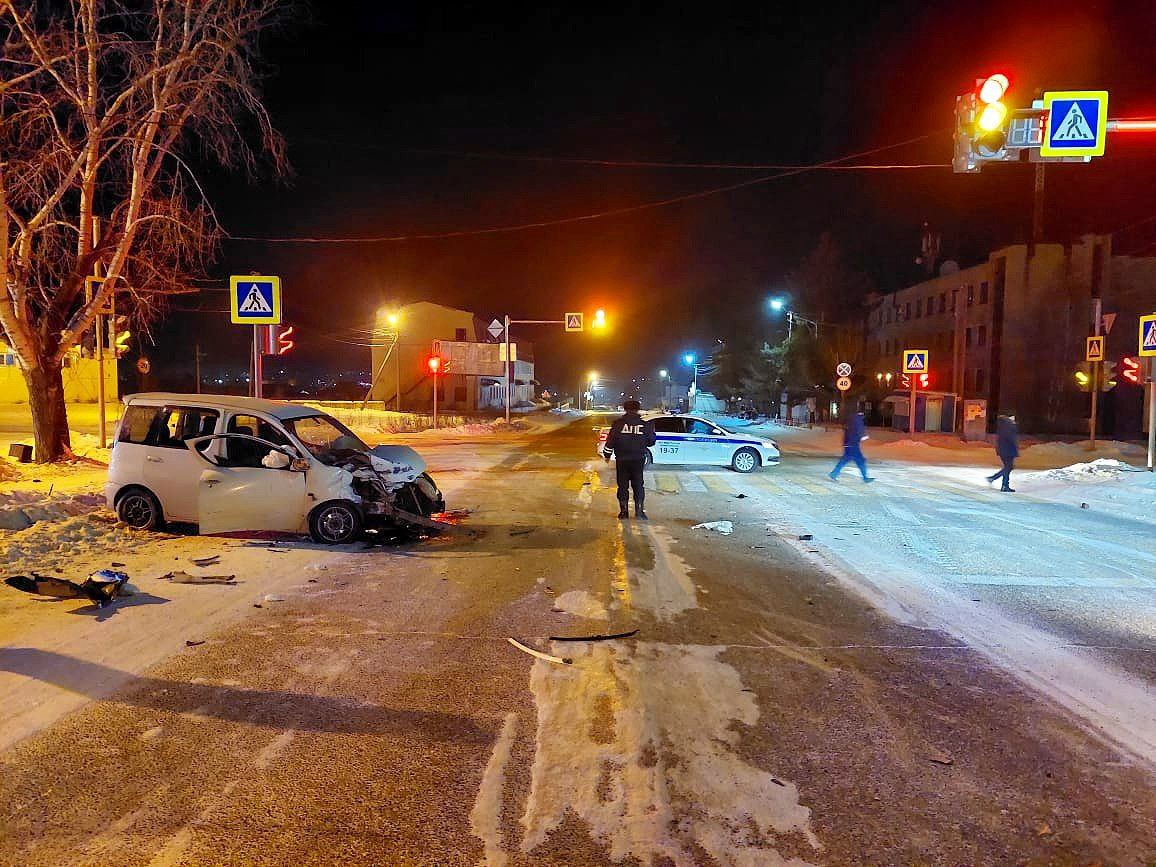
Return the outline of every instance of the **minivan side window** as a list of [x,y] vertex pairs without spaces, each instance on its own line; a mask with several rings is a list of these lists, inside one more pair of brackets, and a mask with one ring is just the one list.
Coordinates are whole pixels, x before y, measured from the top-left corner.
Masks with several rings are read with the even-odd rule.
[[126,410],[120,424],[118,442],[123,442],[137,444],[145,444],[155,419],[162,408],[154,406],[136,405],[130,405]]
[[215,410],[192,407],[164,407],[133,405],[127,408],[121,428],[119,441],[166,448],[185,448],[184,440],[214,434],[219,413]]
[[[254,441],[234,438],[224,438],[223,453],[218,462],[223,466],[259,468],[263,467],[262,460],[269,452],[268,447]],[[273,444],[290,447],[290,441],[277,427],[265,420],[252,415],[234,414],[229,420],[226,432],[257,437]]]

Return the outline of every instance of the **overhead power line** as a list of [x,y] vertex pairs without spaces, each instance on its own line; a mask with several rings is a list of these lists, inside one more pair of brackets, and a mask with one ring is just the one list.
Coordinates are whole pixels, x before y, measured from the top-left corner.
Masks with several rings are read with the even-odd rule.
[[[701,199],[809,172],[831,168],[850,161],[906,146],[930,138],[933,134],[929,133],[899,142],[843,156],[816,164],[790,167],[775,173],[663,199],[573,216],[514,224],[437,232],[414,232],[375,236],[283,237],[226,234],[231,240],[273,243],[345,244],[394,242],[443,239],[517,232],[526,230],[593,221],[605,218],[664,207],[683,202]],[[945,164],[930,167],[950,168],[950,164]]]

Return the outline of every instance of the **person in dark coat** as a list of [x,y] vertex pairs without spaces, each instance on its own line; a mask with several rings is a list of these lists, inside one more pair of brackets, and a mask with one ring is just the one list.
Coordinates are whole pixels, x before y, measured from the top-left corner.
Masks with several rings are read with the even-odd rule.
[[633,488],[636,519],[647,520],[644,505],[645,494],[643,473],[647,451],[657,441],[653,422],[643,420],[640,415],[641,404],[636,400],[626,400],[623,405],[625,413],[613,422],[602,452],[604,458],[609,461],[612,453],[616,460],[617,494],[620,506],[619,519],[627,519],[630,492]]
[[860,443],[868,438],[865,429],[865,420],[863,411],[858,411],[848,417],[844,425],[843,444],[843,454],[829,475],[832,480],[836,480],[843,469],[849,462],[854,461],[861,472],[862,478],[866,484],[875,480],[868,475],[866,462]]
[[1013,414],[1009,413],[999,415],[997,422],[996,452],[1001,461],[1001,469],[987,479],[990,485],[1002,476],[1003,482],[1000,490],[1004,492],[1015,492],[1010,485],[1010,475],[1014,467],[1015,458],[1019,456],[1018,439],[1018,428]]

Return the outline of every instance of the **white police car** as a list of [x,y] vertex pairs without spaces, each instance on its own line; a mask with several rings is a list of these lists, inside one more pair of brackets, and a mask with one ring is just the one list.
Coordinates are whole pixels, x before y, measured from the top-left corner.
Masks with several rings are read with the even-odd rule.
[[[749,473],[762,466],[777,464],[780,458],[779,448],[773,440],[732,432],[711,421],[692,415],[663,415],[647,419],[653,422],[656,435],[656,444],[648,450],[646,463],[662,465],[707,465],[728,466],[738,472]],[[599,431],[598,454],[603,450],[609,429]]]

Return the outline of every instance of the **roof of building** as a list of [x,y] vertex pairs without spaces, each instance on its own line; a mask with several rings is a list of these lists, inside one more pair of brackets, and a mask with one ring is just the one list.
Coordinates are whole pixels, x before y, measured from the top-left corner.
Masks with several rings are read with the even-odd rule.
[[320,410],[309,406],[287,402],[233,395],[198,394],[159,392],[128,394],[123,399],[125,404],[135,401],[204,406],[217,406],[234,410],[247,410],[261,412],[279,419],[285,420],[321,414]]

